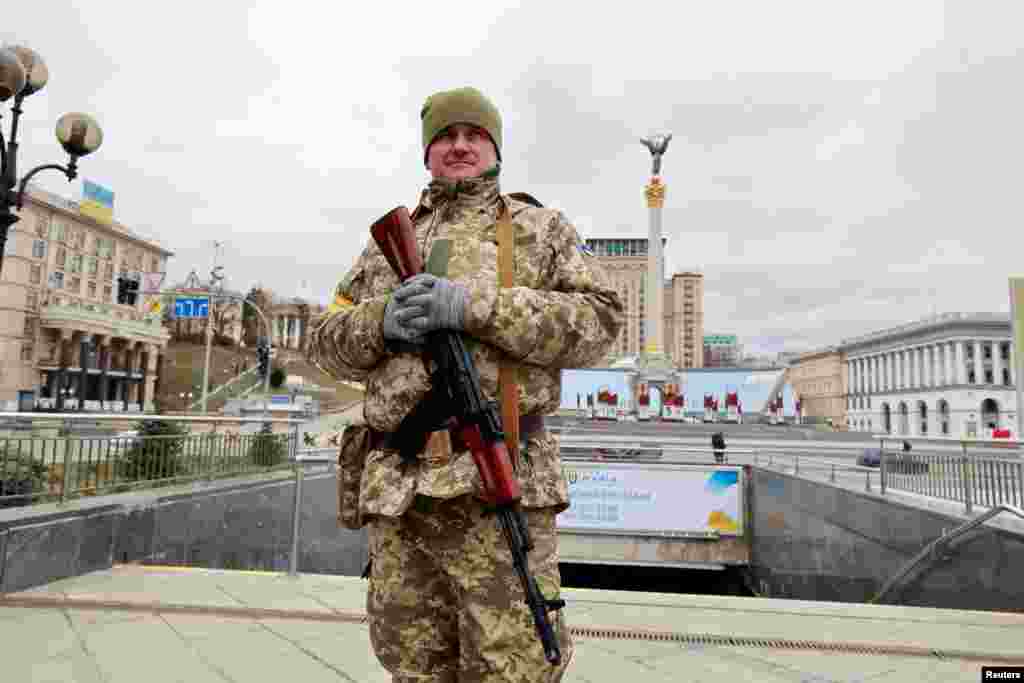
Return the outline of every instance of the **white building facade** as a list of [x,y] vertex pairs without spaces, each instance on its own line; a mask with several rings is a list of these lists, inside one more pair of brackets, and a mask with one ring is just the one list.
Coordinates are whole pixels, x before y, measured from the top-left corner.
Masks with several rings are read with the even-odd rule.
[[947,436],[953,438],[990,438],[996,430],[1009,430],[1010,438],[1017,438],[1016,373],[1009,315],[994,313],[949,313],[842,341],[841,347],[848,370],[847,425],[849,430],[912,436]]

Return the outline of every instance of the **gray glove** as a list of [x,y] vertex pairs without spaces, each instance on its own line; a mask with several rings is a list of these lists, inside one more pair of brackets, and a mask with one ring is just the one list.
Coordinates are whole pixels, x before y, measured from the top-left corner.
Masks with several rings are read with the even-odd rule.
[[469,298],[468,292],[465,286],[424,272],[408,280],[392,296],[400,303],[402,312],[409,311],[414,313],[411,318],[403,318],[407,327],[424,333],[442,329],[459,331],[463,330],[465,311]]
[[383,335],[386,340],[398,341],[415,344],[423,344],[425,337],[424,332],[408,327],[408,321],[419,314],[419,309],[403,307],[393,295],[388,301],[385,311],[382,329]]

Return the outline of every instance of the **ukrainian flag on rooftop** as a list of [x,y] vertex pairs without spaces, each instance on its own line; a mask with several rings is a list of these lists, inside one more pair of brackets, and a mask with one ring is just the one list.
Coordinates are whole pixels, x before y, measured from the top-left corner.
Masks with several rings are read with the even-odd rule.
[[113,210],[114,192],[98,184],[88,180],[83,180],[82,192],[83,190],[82,200],[79,204],[79,212],[109,226],[113,221]]

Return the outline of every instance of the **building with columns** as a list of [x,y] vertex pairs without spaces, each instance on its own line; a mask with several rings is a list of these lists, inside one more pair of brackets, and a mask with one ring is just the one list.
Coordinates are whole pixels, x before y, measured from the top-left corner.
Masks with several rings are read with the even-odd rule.
[[122,275],[141,280],[141,273],[165,272],[170,251],[116,222],[106,225],[80,213],[77,204],[33,187],[29,189],[19,223],[12,225],[0,275],[0,407],[6,410],[74,410],[132,412],[151,408],[158,378],[159,358],[169,339],[159,314],[146,306],[152,302],[140,291],[133,305],[117,303],[117,278]]
[[994,313],[949,313],[842,341],[838,348],[843,354],[849,381],[846,410],[847,425],[851,430],[919,436],[991,437],[993,429],[1009,429],[1016,439],[1016,381],[1009,315]]
[[[620,356],[640,355],[646,341],[645,318],[646,276],[648,269],[648,238],[620,236],[585,239],[586,244],[595,254],[625,304],[625,322],[613,352]],[[676,368],[703,368],[704,292],[703,274],[695,271],[676,272],[669,280],[664,277],[664,258],[661,265],[663,287],[662,328],[664,350]]]
[[270,319],[273,334],[272,343],[274,347],[297,350],[304,350],[304,346],[314,319],[325,312],[326,306],[294,297],[286,299],[276,300],[271,310]]

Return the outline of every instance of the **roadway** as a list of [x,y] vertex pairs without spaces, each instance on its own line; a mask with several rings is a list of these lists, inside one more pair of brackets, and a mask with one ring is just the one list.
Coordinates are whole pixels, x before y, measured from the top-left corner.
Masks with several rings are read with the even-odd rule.
[[[757,424],[694,424],[663,422],[616,422],[553,416],[546,419],[550,428],[568,439],[610,440],[615,441],[632,440],[638,443],[668,443],[710,448],[711,435],[722,431],[727,445],[734,444],[738,448],[783,449],[790,453],[813,454],[829,457],[837,454],[854,458],[868,448],[879,448],[879,440],[866,433],[821,431],[811,427]],[[923,441],[910,437],[913,453],[941,454],[962,453],[963,448],[959,441]],[[996,442],[972,444],[969,449],[971,453],[981,453],[993,457],[1018,456],[1019,451]],[[887,440],[886,448],[896,448],[899,437],[894,436]]]
[[[713,433],[720,431],[725,434],[728,464],[758,466],[846,486],[878,491],[881,485],[879,467],[858,467],[857,460],[867,448],[877,449],[880,442],[863,434],[821,432],[805,427],[758,425],[610,422],[555,418],[549,426],[560,435],[562,456],[566,459],[647,460],[669,463],[692,463],[705,465],[714,461],[710,440]],[[928,471],[909,476],[895,476],[889,471],[888,486],[954,500],[964,500],[966,494],[959,457],[965,452],[959,442],[948,443],[912,440],[912,458],[921,463],[928,462]],[[1019,450],[985,444],[970,444],[968,456],[985,460],[974,466],[971,498],[975,504],[1006,503],[1020,505],[1024,500],[1024,471]],[[885,449],[898,450],[898,442],[888,442]]]

